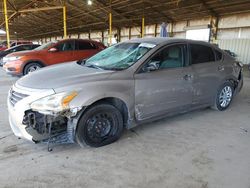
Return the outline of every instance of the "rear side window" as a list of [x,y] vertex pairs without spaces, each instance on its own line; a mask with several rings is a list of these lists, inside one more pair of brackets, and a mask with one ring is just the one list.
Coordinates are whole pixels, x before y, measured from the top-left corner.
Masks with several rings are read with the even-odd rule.
[[31,49],[34,49],[40,46],[41,45],[33,45],[32,44]]
[[222,54],[220,51],[216,50],[215,49],[216,60],[218,61],[222,60],[223,55]]
[[193,64],[197,64],[209,62],[214,62],[215,60],[214,52],[213,52],[212,48],[211,48],[207,46],[196,44],[190,44],[191,52],[191,63]]
[[26,46],[22,46],[22,50],[31,50],[31,46],[29,45],[24,45]]
[[76,41],[76,45],[78,50],[85,50],[96,49],[96,47],[93,43],[85,41]]

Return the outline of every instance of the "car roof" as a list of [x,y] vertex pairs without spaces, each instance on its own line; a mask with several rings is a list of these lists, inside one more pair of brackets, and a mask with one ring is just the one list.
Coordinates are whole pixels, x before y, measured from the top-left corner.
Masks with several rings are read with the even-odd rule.
[[69,41],[74,40],[81,41],[92,42],[96,42],[98,41],[94,41],[90,39],[81,39],[73,38],[69,38],[71,39],[66,39],[58,40],[57,42]]
[[176,38],[164,37],[152,37],[150,38],[143,38],[131,39],[129,42],[147,43],[149,43],[157,45],[169,43],[184,42],[189,43],[193,43],[206,45],[213,46],[210,43],[202,41],[199,41],[187,39]]

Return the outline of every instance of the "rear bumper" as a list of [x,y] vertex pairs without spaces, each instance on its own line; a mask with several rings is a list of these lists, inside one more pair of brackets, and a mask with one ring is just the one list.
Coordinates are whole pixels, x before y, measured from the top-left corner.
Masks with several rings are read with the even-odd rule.
[[237,92],[240,92],[242,90],[243,86],[243,79],[241,79],[239,83],[237,88]]
[[242,90],[243,86],[243,75],[242,71],[241,71],[238,84],[236,90],[238,92],[240,92]]

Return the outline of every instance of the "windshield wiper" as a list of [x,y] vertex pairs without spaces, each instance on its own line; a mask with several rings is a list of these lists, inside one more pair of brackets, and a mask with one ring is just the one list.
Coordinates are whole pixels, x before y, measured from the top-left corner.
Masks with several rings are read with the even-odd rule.
[[109,70],[120,71],[125,69],[123,68],[116,68],[112,67],[114,68],[110,67],[112,68],[104,68],[105,70]]
[[89,65],[85,65],[86,67],[93,68],[101,70],[102,70],[104,69],[96,65],[91,64]]

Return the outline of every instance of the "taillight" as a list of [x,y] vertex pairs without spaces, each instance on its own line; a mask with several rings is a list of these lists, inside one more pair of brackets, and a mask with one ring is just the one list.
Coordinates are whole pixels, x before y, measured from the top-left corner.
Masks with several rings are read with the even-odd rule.
[[235,62],[234,65],[235,66],[241,67],[242,69],[243,65],[241,62]]

